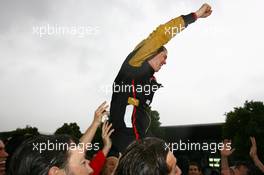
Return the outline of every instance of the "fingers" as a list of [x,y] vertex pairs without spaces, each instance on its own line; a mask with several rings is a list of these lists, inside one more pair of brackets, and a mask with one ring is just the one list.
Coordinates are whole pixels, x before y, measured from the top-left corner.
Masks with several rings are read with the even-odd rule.
[[201,8],[205,8],[207,10],[211,10],[211,6],[209,4],[205,3],[204,3]]
[[212,12],[211,7],[211,6],[205,3],[205,5],[204,3],[200,9],[199,8],[200,13],[200,17],[204,18],[210,16]]
[[[230,150],[230,152],[232,153],[235,149],[230,150],[231,149],[231,147],[229,147],[231,145],[232,142],[231,142],[231,140],[226,139],[224,140],[224,148],[225,150]],[[229,146],[228,145],[229,145]]]
[[204,15],[207,16],[211,15],[212,11],[213,10],[209,10],[207,11],[206,11]]
[[104,134],[104,136],[107,134],[109,125],[107,121],[103,123],[103,126],[102,131]]
[[230,153],[232,154],[235,150],[235,148],[231,149]]
[[225,146],[227,143],[231,143],[231,140],[227,139],[224,139],[224,142],[223,142]]
[[205,18],[211,15],[212,11],[211,10],[207,12],[204,12],[201,16],[201,18]]
[[102,103],[96,110],[94,116],[94,120],[98,122],[99,125],[102,121],[102,117],[105,115],[108,115],[109,113],[109,111],[105,110],[110,106],[108,105],[107,105],[106,101]]
[[251,144],[255,146],[256,144],[256,142],[255,137],[250,137],[251,143]]
[[256,156],[257,152],[257,147],[255,137],[250,137],[251,143],[250,153],[249,151],[250,156],[254,156],[252,157]]
[[104,136],[105,132],[106,122],[104,122],[102,126],[102,136]]
[[113,129],[107,134],[107,138],[108,136],[109,138],[114,131],[114,129]]
[[109,124],[108,122],[104,122],[103,124],[102,133],[102,137],[110,137],[111,135],[114,131],[114,129],[111,129],[112,125],[111,123]]
[[106,101],[105,103],[102,104],[104,105],[99,106],[97,110],[95,111],[101,113],[102,113],[106,111],[106,110],[109,106],[110,105],[106,105]]
[[107,115],[108,117],[110,113],[108,113],[110,112],[105,110],[102,114],[102,116]]
[[112,126],[111,122],[109,125],[107,121],[107,125],[106,132],[107,134]]
[[106,103],[106,101],[104,101],[97,109],[98,111],[98,109],[103,107]]
[[224,145],[222,152],[229,152],[231,154],[235,151],[234,147],[232,150],[231,147],[231,140],[225,139],[224,138],[223,145],[224,143],[223,147]]
[[97,108],[96,112],[100,112],[101,113],[106,110],[109,106],[109,104],[108,106],[106,101],[105,101]]

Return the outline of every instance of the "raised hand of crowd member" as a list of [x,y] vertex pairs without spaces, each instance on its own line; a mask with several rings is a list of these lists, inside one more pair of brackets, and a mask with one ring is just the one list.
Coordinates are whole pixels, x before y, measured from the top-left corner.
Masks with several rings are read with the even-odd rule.
[[102,150],[105,156],[107,156],[109,151],[110,151],[112,144],[112,142],[110,138],[111,135],[114,131],[114,129],[111,129],[112,125],[113,124],[109,124],[107,121],[103,123],[102,130],[102,138],[104,146]]
[[258,167],[260,171],[264,173],[264,167],[263,163],[259,160],[257,153],[257,146],[256,142],[255,137],[250,137],[251,142],[251,146],[249,154],[255,165]]
[[88,128],[84,134],[80,139],[80,142],[85,144],[90,143],[91,143],[92,140],[96,132],[97,128],[101,125],[102,119],[104,115],[108,115],[109,111],[108,113],[107,108],[110,106],[105,102],[103,102],[96,110],[94,114],[94,118],[92,123],[89,128]]
[[235,150],[236,149],[231,149],[231,140],[229,140],[225,139],[223,143],[224,145],[223,149],[221,151],[221,157],[229,157]]
[[235,151],[235,149],[231,149],[231,141],[229,140],[224,140],[224,147],[221,151],[221,174],[224,175],[248,175],[249,171],[249,168],[247,164],[243,162],[243,163],[241,162],[235,166],[229,167],[228,161],[228,157]]
[[221,174],[224,175],[230,175],[231,173],[231,171],[229,167],[228,158],[234,151],[236,149],[231,149],[231,147],[227,145],[231,145],[231,141],[226,139],[225,139],[223,143],[224,143],[224,147],[223,148],[220,152],[221,154]]
[[98,152],[93,158],[90,163],[90,165],[94,171],[95,172],[91,175],[99,175],[101,172],[106,161],[106,157],[111,148],[112,144],[112,142],[110,138],[111,135],[114,131],[114,129],[111,129],[112,125],[110,124],[107,121],[103,123],[102,130],[102,138],[104,146],[103,149]]

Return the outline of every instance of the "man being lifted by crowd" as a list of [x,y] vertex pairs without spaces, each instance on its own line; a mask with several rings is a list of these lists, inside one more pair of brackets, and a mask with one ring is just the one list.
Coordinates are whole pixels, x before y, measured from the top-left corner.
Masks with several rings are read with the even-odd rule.
[[[117,157],[133,140],[137,140],[146,137],[148,133],[148,131],[151,121],[150,115],[148,113],[155,91],[161,87],[161,84],[157,83],[154,73],[159,71],[162,66],[166,64],[167,54],[167,49],[163,46],[170,41],[176,34],[180,32],[190,24],[194,22],[199,18],[205,18],[211,15],[212,11],[210,6],[207,4],[203,4],[200,9],[193,13],[186,15],[182,15],[171,20],[166,23],[159,26],[145,39],[139,43],[131,53],[127,57],[123,63],[119,72],[114,81],[110,112],[110,121],[112,124],[115,131],[112,136],[113,145],[110,154]],[[146,92],[146,86],[149,86],[150,91]],[[132,121],[125,121],[125,117]]]

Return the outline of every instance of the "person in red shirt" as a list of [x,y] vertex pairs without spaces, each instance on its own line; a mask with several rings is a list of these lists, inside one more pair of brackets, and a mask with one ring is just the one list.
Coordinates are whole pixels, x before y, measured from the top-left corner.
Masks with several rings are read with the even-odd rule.
[[94,170],[93,174],[91,175],[99,175],[102,170],[106,160],[106,158],[110,150],[112,145],[112,140],[111,142],[110,136],[114,130],[112,129],[111,128],[112,125],[107,122],[104,122],[102,128],[102,138],[104,146],[103,149],[98,152],[93,158],[90,163],[91,168]]
[[[102,128],[102,138],[104,146],[102,150],[98,151],[98,152],[93,158],[90,163],[90,165],[93,170],[93,175],[99,175],[102,169],[105,164],[106,158],[112,146],[112,142],[110,138],[111,135],[114,131],[114,129],[111,129],[112,125],[108,122],[107,121],[103,123]],[[105,101],[104,103],[103,103],[99,106],[95,112],[93,121],[89,128],[86,131],[82,137],[81,136],[80,142],[86,144],[91,143],[93,139],[97,129],[101,126],[102,122],[103,116],[110,114],[107,110],[109,106]]]
[[37,175],[41,175],[45,174],[54,175],[84,175],[99,174],[100,170],[102,166],[98,166],[103,162],[111,146],[111,142],[109,137],[114,130],[111,129],[111,124],[107,123],[103,124],[103,132],[102,136],[104,140],[105,147],[98,153],[96,157],[93,161],[95,165],[100,168],[94,167],[92,168],[90,164],[90,160],[86,160],[85,153],[87,150],[87,144],[90,145],[93,138],[98,127],[101,126],[103,116],[107,114],[106,110],[108,107],[105,102],[99,106],[95,112],[94,118],[92,123],[80,140],[80,142],[68,135],[43,135],[41,134],[28,139],[20,145],[14,153],[11,159],[10,164],[11,168],[7,171],[9,175],[19,175],[17,174],[30,175],[32,174]]

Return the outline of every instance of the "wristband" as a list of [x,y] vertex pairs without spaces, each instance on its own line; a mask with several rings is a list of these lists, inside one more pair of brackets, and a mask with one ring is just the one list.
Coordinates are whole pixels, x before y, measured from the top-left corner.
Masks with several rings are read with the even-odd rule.
[[195,20],[199,19],[198,18],[197,14],[193,12],[192,14]]

